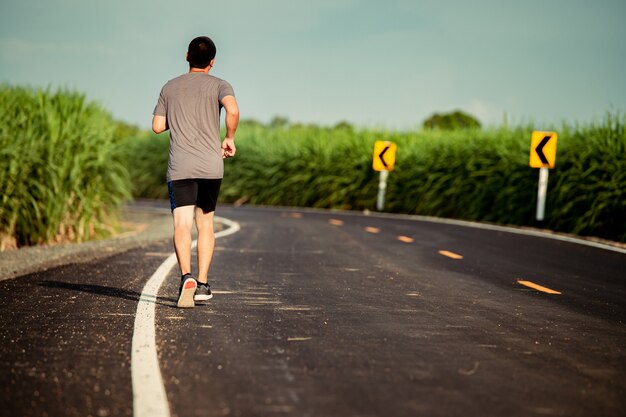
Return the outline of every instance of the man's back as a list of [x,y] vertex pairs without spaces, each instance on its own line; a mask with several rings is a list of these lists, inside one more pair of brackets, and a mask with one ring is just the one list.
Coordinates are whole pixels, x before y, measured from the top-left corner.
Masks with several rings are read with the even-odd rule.
[[[235,136],[239,119],[239,110],[232,88],[226,81],[207,75],[215,63],[216,47],[212,40],[204,35],[193,39],[189,44],[186,59],[189,64],[189,72],[170,81],[163,87],[153,114],[152,129],[158,134],[171,129],[170,150],[168,169],[168,191],[173,218],[174,232],[174,244],[181,275],[177,308],[193,308],[196,301],[206,301],[212,298],[208,282],[208,275],[215,243],[213,220],[223,175],[223,158],[234,157],[236,153]],[[196,279],[191,272],[191,261],[192,227],[195,222],[198,233],[197,244],[198,273]],[[223,105],[226,111],[226,134],[220,146],[220,110]]]
[[198,178],[215,179],[223,177],[223,165],[220,138],[220,102],[224,97],[229,95],[234,96],[233,90],[229,83],[225,81],[202,72],[190,72],[171,80],[163,87],[154,114],[161,116],[166,116],[171,133],[167,181],[191,178]]

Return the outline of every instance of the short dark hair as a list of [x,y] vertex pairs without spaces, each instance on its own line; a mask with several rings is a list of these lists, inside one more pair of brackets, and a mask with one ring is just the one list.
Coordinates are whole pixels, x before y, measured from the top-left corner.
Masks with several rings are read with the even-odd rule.
[[190,42],[188,49],[187,61],[188,61],[191,68],[206,68],[214,58],[216,54],[216,48],[214,42],[209,37],[201,36],[202,37],[197,37]]

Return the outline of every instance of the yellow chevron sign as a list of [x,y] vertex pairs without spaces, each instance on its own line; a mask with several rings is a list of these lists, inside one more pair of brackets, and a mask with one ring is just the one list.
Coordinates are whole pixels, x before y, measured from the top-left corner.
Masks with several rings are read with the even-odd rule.
[[555,164],[558,134],[554,132],[533,131],[531,137],[530,159],[529,163],[530,167],[537,168],[554,168]]
[[373,165],[373,169],[377,171],[392,171],[394,167],[396,156],[397,145],[395,143],[387,141],[376,141],[374,146]]

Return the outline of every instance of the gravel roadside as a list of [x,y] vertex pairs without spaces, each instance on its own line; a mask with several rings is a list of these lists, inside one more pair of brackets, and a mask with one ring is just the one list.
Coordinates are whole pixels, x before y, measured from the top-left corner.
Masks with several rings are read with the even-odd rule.
[[[82,243],[49,245],[26,247],[15,250],[0,252],[0,281],[66,264],[81,263],[105,257],[136,248],[147,246],[156,242],[171,239],[173,230],[169,204],[166,200],[138,200],[125,205],[121,212],[122,221],[128,224],[131,230],[110,238]],[[216,232],[224,227],[220,222],[215,222]]]

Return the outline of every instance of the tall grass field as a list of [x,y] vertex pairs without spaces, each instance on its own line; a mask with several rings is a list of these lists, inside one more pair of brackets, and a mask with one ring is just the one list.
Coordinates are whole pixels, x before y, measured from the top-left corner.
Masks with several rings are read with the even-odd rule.
[[[384,211],[483,221],[511,225],[536,226],[562,232],[626,242],[626,136],[623,117],[610,114],[599,122],[575,127],[564,125],[553,129],[559,133],[556,167],[550,171],[545,221],[539,224],[535,220],[538,170],[528,166],[532,126],[503,127],[482,130],[426,131],[402,133],[344,128],[335,129],[296,125],[274,128],[252,123],[242,124],[236,136],[237,156],[225,161],[225,174],[221,194],[222,202],[363,210],[375,208],[379,174],[371,169],[375,140],[392,140],[398,147],[395,169],[390,173]],[[134,195],[143,197],[168,198],[164,181],[168,154],[168,136],[163,134],[128,142],[129,168],[134,179]]]
[[43,243],[81,241],[110,234],[116,227],[117,209],[124,199],[130,198],[130,179],[122,158],[120,138],[113,135],[116,125],[108,113],[98,105],[89,102],[79,93],[61,90],[56,92],[0,85],[0,186],[2,190],[0,209],[0,249]]
[[[394,141],[398,147],[395,169],[389,175],[385,211],[491,222],[500,224],[537,226],[563,232],[626,242],[626,118],[608,113],[602,120],[584,125],[551,127],[526,125],[522,126],[444,131],[393,132],[352,128],[344,123],[335,128],[282,124],[270,126],[250,122],[242,123],[237,133],[237,156],[225,161],[225,176],[220,197],[222,202],[362,210],[375,208],[379,174],[371,168],[375,140]],[[64,90],[53,91],[0,85],[0,185],[3,191],[0,207],[0,249],[44,243],[82,241],[111,234],[116,230],[118,209],[123,202],[134,197],[167,198],[166,175],[169,140],[168,134],[154,135],[113,120],[107,111],[78,93]],[[535,222],[538,170],[528,167],[531,130],[556,130],[559,135],[556,166],[550,173],[545,222]]]

